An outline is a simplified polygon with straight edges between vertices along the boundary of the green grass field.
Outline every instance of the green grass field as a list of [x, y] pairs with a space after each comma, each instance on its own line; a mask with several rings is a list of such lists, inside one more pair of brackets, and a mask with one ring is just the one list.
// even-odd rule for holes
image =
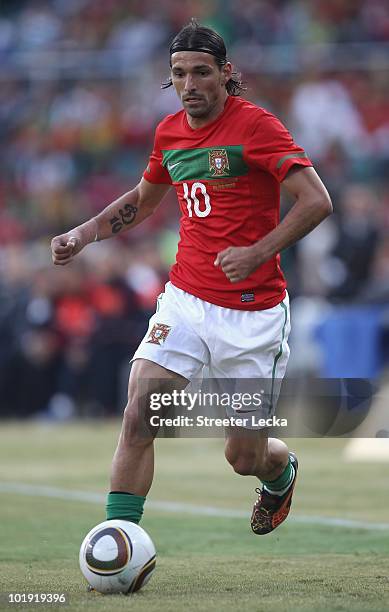
[[[132, 597], [100, 595], [86, 592], [86, 584], [78, 568], [78, 553], [81, 540], [90, 528], [104, 519], [103, 502], [53, 498], [33, 494], [5, 492], [5, 485], [35, 484], [56, 487], [65, 496], [65, 490], [105, 494], [109, 469], [119, 426], [117, 422], [106, 424], [92, 422], [62, 426], [9, 424], [2, 426], [0, 433], [0, 492], [1, 558], [0, 592], [67, 592], [71, 610], [115, 611], [120, 610], [172, 612], [209, 610], [276, 611], [389, 611], [389, 530], [378, 524], [389, 522], [388, 464], [344, 464], [342, 457], [345, 440], [297, 440], [289, 445], [298, 452], [301, 467], [291, 518], [269, 536], [258, 537], [251, 534], [248, 521], [254, 497], [255, 479], [236, 476], [224, 461], [222, 440], [158, 440], [157, 445], [157, 465], [155, 481], [142, 524], [154, 539], [158, 555], [156, 572], [144, 590]], [[348, 527], [331, 524], [330, 518], [368, 523], [369, 528]], [[236, 512], [236, 516], [206, 516], [204, 506]], [[161, 508], [156, 502], [173, 502], [192, 505], [185, 511], [178, 505], [174, 511]], [[49, 606], [19, 607], [18, 609], [45, 609]], [[196, 514], [193, 505], [202, 507], [203, 514]], [[6, 605], [3, 596], [2, 609], [16, 609]]]

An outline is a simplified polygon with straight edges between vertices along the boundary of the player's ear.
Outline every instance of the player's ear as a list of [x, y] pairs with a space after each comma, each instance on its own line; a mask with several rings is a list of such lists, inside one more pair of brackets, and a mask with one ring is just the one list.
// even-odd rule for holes
[[229, 62], [227, 62], [222, 68], [222, 86], [225, 86], [230, 79], [232, 74], [232, 64]]

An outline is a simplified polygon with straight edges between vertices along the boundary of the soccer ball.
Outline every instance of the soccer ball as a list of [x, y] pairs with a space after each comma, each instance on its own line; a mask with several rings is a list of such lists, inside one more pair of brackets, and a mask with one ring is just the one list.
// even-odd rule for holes
[[156, 563], [156, 550], [150, 537], [143, 529], [134, 523], [122, 520], [110, 520], [101, 523], [95, 527], [88, 533], [83, 541], [80, 549], [79, 560], [81, 571], [91, 587], [95, 590], [102, 593], [118, 593], [131, 594], [138, 590], [148, 582], [154, 570]]

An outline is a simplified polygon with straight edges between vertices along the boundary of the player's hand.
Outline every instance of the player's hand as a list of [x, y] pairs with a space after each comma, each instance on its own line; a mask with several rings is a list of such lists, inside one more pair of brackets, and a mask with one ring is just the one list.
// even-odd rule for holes
[[82, 250], [85, 245], [83, 242], [81, 233], [76, 229], [67, 233], [54, 237], [51, 242], [52, 259], [54, 264], [64, 266], [71, 262], [74, 256]]
[[261, 262], [258, 261], [258, 256], [253, 247], [249, 246], [250, 247], [229, 247], [223, 251], [219, 252], [214, 262], [214, 266], [220, 266], [222, 270], [230, 281], [234, 283], [238, 282], [247, 278], [254, 270], [258, 268]]

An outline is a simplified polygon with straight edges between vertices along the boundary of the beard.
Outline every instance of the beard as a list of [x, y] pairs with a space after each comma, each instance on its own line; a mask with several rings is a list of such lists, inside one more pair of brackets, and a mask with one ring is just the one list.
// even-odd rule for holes
[[214, 108], [216, 101], [212, 103], [212, 102], [202, 99], [195, 103], [191, 103], [187, 101], [183, 102], [184, 109], [188, 115], [194, 118], [205, 118], [211, 113]]

